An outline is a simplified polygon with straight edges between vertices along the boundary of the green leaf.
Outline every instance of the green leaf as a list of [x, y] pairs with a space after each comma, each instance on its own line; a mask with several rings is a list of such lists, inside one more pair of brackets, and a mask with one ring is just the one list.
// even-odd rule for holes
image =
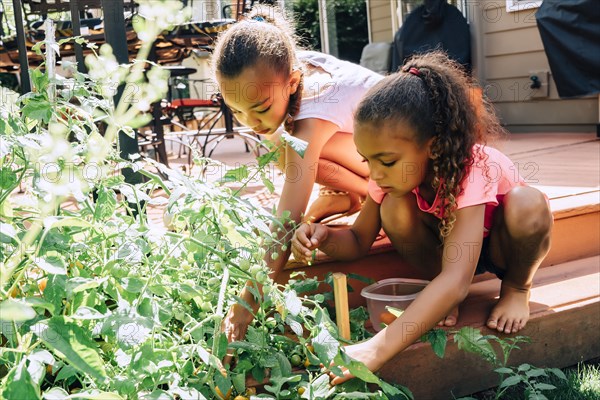
[[88, 228], [93, 226], [89, 222], [77, 217], [63, 217], [51, 216], [45, 218], [43, 222], [45, 229], [49, 230], [53, 228], [68, 227], [79, 227]]
[[311, 385], [313, 392], [313, 398], [320, 398], [324, 399], [329, 397], [330, 395], [334, 393], [335, 389], [330, 387], [329, 382], [329, 378], [328, 374], [321, 375], [311, 383]]
[[458, 348], [462, 350], [480, 355], [487, 361], [493, 364], [495, 364], [497, 360], [496, 354], [493, 348], [486, 338], [482, 336], [480, 331], [471, 327], [463, 327], [454, 335], [454, 341], [458, 344]]
[[[49, 83], [49, 76], [40, 69], [33, 69], [35, 70], [30, 70], [30, 74], [32, 82], [35, 88], [37, 93], [46, 93], [46, 88]], [[44, 44], [44, 42], [39, 42], [40, 46]]]
[[108, 315], [103, 314], [97, 310], [93, 308], [85, 306], [80, 306], [73, 315], [69, 316], [72, 318], [78, 320], [92, 320], [105, 319]]
[[94, 220], [103, 220], [113, 216], [116, 209], [117, 201], [116, 193], [113, 190], [102, 187], [98, 191], [98, 198], [96, 202], [96, 206], [94, 212]]
[[205, 349], [200, 345], [197, 345], [196, 350], [199, 356], [203, 363], [207, 365], [217, 369], [218, 370], [222, 370], [223, 366], [220, 360], [215, 356], [211, 354]]
[[118, 394], [113, 392], [107, 392], [95, 390], [85, 392], [79, 392], [72, 398], [76, 399], [95, 400], [124, 400], [124, 398]]
[[47, 320], [41, 321], [32, 326], [31, 331], [35, 333], [49, 348], [55, 350], [55, 355], [63, 358], [71, 365], [80, 371], [88, 375], [98, 382], [103, 382], [107, 377], [102, 360], [95, 349], [96, 345], [90, 338], [89, 333], [78, 326], [68, 321], [62, 316], [56, 316]]
[[524, 364], [522, 364], [518, 367], [518, 371], [521, 372], [527, 371], [531, 369], [531, 365], [530, 365], [526, 363]]
[[502, 367], [494, 370], [496, 372], [502, 374], [508, 374], [513, 373], [512, 369], [506, 367]]
[[41, 121], [45, 123], [49, 122], [52, 116], [53, 110], [52, 104], [48, 101], [44, 99], [30, 99], [25, 105], [22, 110], [22, 114], [28, 118]]
[[53, 304], [38, 297], [31, 297], [23, 299], [27, 304], [34, 308], [39, 308], [48, 310], [51, 314], [55, 314], [55, 307]]
[[236, 374], [231, 374], [231, 380], [234, 387], [237, 392], [242, 393], [245, 391], [246, 387], [246, 377], [244, 373], [240, 373]]
[[76, 375], [77, 374], [77, 370], [73, 367], [69, 365], [64, 365], [59, 371], [55, 379], [57, 382], [62, 380], [66, 380]]
[[54, 387], [49, 390], [43, 393], [43, 396], [44, 400], [64, 400], [68, 399], [69, 394], [63, 389], [59, 387]]
[[262, 168], [272, 162], [276, 162], [279, 157], [279, 151], [275, 150], [259, 156], [258, 155], [257, 160], [259, 168]]
[[17, 233], [15, 229], [12, 225], [0, 222], [0, 242], [9, 244], [15, 242], [16, 242], [17, 237]]
[[8, 299], [0, 303], [0, 321], [21, 322], [29, 320], [35, 318], [37, 314], [33, 308], [29, 305], [24, 302], [12, 299]]
[[443, 358], [445, 354], [445, 351], [447, 343], [447, 335], [445, 330], [439, 329], [433, 329], [426, 334], [426, 339], [431, 345], [434, 352], [439, 358]]
[[295, 137], [286, 132], [281, 135], [281, 139], [286, 143], [289, 144], [292, 149], [299, 155], [303, 158], [307, 147], [308, 146], [308, 142]]
[[6, 399], [28, 399], [26, 400], [40, 399], [39, 387], [33, 383], [33, 381], [26, 367], [26, 360], [24, 357], [20, 363], [13, 368], [8, 374], [5, 381], [6, 385], [2, 393], [2, 397]]
[[338, 341], [333, 337], [325, 326], [319, 324], [317, 336], [313, 339], [312, 343], [315, 351], [319, 359], [324, 365], [328, 365], [330, 361], [334, 359], [338, 352], [340, 346]]
[[56, 256], [49, 256], [45, 258], [35, 258], [35, 265], [39, 268], [45, 271], [49, 274], [60, 275], [66, 275], [67, 271], [65, 263], [62, 257]]
[[550, 384], [542, 383], [536, 383], [533, 385], [536, 389], [541, 390], [552, 390], [556, 389], [556, 386]]
[[269, 193], [273, 193], [275, 191], [275, 187], [273, 183], [268, 176], [264, 175], [261, 175], [261, 180], [265, 186], [269, 191]]
[[247, 166], [245, 165], [240, 166], [240, 167], [228, 170], [225, 174], [221, 180], [223, 182], [238, 182], [248, 178], [249, 174], [249, 170]]
[[547, 376], [546, 372], [543, 369], [535, 368], [526, 372], [525, 375], [528, 377], [534, 377]]
[[17, 176], [15, 172], [10, 169], [6, 168], [2, 168], [1, 170], [0, 168], [0, 188], [5, 190], [12, 189], [13, 187], [17, 182]]
[[276, 355], [280, 372], [283, 377], [291, 376], [292, 372], [292, 367], [287, 357], [283, 354], [279, 352]]
[[547, 370], [556, 376], [560, 379], [565, 380], [567, 380], [567, 378], [563, 371], [557, 368], [548, 368]]
[[499, 385], [499, 389], [501, 389], [506, 387], [513, 386], [521, 382], [521, 377], [517, 375], [512, 375], [514, 376], [511, 376], [502, 381], [503, 382]]
[[289, 290], [285, 295], [285, 306], [289, 313], [293, 316], [297, 316], [300, 312], [302, 308], [302, 303], [301, 301], [296, 294], [296, 292], [292, 290]]

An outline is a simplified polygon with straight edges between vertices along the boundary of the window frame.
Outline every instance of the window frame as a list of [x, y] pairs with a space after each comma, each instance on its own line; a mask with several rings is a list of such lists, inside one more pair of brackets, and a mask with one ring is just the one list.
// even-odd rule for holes
[[506, 0], [506, 12], [515, 12], [533, 9], [534, 8], [539, 8], [543, 1], [544, 0]]

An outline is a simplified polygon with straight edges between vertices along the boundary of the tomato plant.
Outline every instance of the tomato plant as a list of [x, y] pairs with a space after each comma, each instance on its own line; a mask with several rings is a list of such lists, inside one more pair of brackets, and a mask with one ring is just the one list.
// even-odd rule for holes
[[[148, 105], [167, 94], [166, 75], [161, 68], [139, 62], [120, 66], [106, 45], [88, 59], [89, 75], [72, 71], [73, 77], [60, 80], [53, 76], [52, 56], [43, 68], [31, 72], [35, 91], [17, 99], [14, 106], [1, 105], [0, 134], [0, 256], [2, 260], [0, 279], [0, 397], [15, 399], [64, 398], [131, 399], [242, 399], [258, 395], [247, 383], [253, 378], [263, 398], [384, 398], [401, 392], [349, 359], [340, 348], [336, 328], [324, 303], [326, 297], [298, 295], [318, 281], [304, 278], [279, 287], [270, 280], [263, 257], [273, 240], [270, 225], [285, 229], [289, 221], [276, 218], [231, 190], [226, 182], [211, 182], [183, 174], [150, 160], [120, 158], [116, 138], [148, 123]], [[260, 308], [244, 340], [229, 344], [220, 327], [225, 312], [235, 302], [245, 282], [251, 282], [250, 290], [260, 301]], [[153, 39], [184, 15], [178, 2], [142, 2], [146, 14], [135, 21], [143, 43], [139, 60], [146, 57]], [[320, 365], [330, 365], [333, 359], [362, 379], [332, 388]], [[168, 229], [148, 218], [148, 207], [165, 207], [172, 216]], [[114, 105], [115, 87], [129, 84], [138, 87], [135, 98]], [[241, 180], [259, 174], [266, 180], [265, 166], [273, 157], [274, 152], [260, 158], [255, 172], [246, 167]], [[146, 177], [142, 183], [129, 183], [119, 172], [127, 166]], [[229, 350], [235, 352], [233, 364], [223, 365], [221, 361]], [[46, 54], [51, 54], [57, 46], [51, 37], [46, 43]], [[26, 189], [23, 195], [14, 195], [20, 185]], [[366, 382], [380, 385], [381, 389], [368, 388]], [[308, 368], [298, 369], [307, 360]]]

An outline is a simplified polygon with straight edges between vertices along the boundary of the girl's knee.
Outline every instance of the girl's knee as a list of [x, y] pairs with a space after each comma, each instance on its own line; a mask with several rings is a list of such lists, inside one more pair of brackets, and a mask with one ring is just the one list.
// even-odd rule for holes
[[503, 204], [504, 208], [504, 220], [507, 228], [513, 237], [526, 238], [544, 236], [550, 233], [553, 222], [552, 216], [547, 199], [543, 193], [536, 189], [531, 187], [516, 187], [505, 196]]

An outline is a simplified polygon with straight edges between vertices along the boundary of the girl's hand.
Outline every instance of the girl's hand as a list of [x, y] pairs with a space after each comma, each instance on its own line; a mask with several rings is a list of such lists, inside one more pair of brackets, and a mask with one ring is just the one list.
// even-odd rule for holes
[[321, 224], [303, 223], [296, 230], [292, 239], [292, 252], [295, 259], [299, 261], [303, 260], [307, 262], [312, 261], [313, 251], [316, 250], [323, 241], [327, 239], [329, 231], [327, 227]]
[[[371, 339], [366, 341], [345, 347], [344, 350], [348, 356], [355, 360], [363, 363], [370, 371], [375, 372], [384, 365], [380, 357], [377, 357], [377, 351], [372, 348], [374, 343]], [[330, 372], [331, 384], [334, 385], [340, 384], [354, 377], [347, 369], [342, 367], [343, 374], [342, 376], [338, 376]]]

